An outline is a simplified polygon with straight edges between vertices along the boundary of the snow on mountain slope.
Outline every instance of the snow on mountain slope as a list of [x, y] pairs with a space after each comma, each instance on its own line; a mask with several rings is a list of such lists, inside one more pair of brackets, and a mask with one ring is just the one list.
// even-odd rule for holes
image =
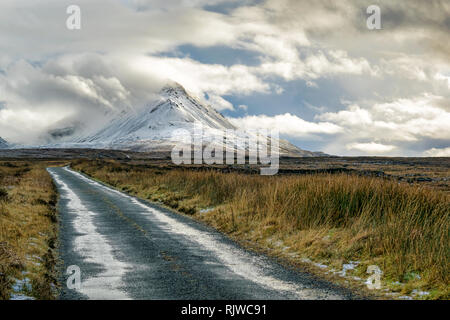
[[235, 129], [235, 127], [224, 117], [212, 108], [201, 104], [193, 98], [180, 86], [175, 86], [165, 87], [161, 92], [161, 99], [146, 107], [139, 111], [129, 110], [122, 112], [119, 117], [112, 119], [109, 124], [94, 134], [80, 139], [74, 142], [85, 144], [100, 145], [123, 145], [136, 142], [140, 144], [144, 141], [169, 141], [175, 129], [186, 129], [190, 131], [193, 127], [194, 123], [200, 123], [206, 128], [218, 130]]
[[[206, 106], [187, 93], [185, 89], [178, 83], [165, 86], [160, 93], [160, 99], [137, 111], [129, 109], [113, 116], [96, 132], [83, 135], [77, 134], [71, 137], [65, 137], [59, 142], [45, 147], [84, 148], [110, 149], [140, 151], [171, 151], [174, 145], [184, 139], [186, 131], [181, 132], [179, 137], [173, 134], [179, 129], [187, 130], [191, 136], [195, 135], [195, 126], [201, 124], [203, 131], [203, 144], [219, 143], [224, 146], [222, 138], [226, 129], [234, 130], [238, 129], [222, 115], [210, 106]], [[280, 154], [284, 155], [309, 156], [320, 155], [312, 152], [302, 150], [282, 139], [279, 140]]]

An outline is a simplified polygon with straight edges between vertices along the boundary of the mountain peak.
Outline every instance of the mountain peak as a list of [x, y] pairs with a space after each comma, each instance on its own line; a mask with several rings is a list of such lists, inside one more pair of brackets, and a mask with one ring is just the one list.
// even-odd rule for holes
[[163, 87], [160, 92], [161, 99], [149, 103], [145, 108], [131, 112], [126, 112], [116, 115], [107, 125], [96, 132], [80, 138], [75, 142], [83, 144], [88, 144], [95, 147], [110, 146], [123, 149], [144, 150], [154, 147], [160, 147], [164, 142], [167, 146], [171, 141], [173, 133], [176, 129], [184, 129], [192, 132], [195, 123], [200, 123], [204, 126], [205, 130], [222, 131], [235, 128], [227, 119], [214, 109], [202, 103], [197, 99], [189, 94], [181, 85], [175, 82], [171, 82]]
[[160, 95], [163, 96], [174, 96], [185, 95], [189, 95], [186, 90], [182, 85], [177, 82], [173, 81], [169, 81], [160, 91]]

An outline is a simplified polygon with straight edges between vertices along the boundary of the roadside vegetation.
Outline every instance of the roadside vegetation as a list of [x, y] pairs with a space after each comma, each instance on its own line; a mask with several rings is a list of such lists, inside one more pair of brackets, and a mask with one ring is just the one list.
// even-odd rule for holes
[[[413, 186], [381, 178], [342, 174], [289, 175], [271, 177], [237, 173], [221, 173], [216, 171], [155, 168], [123, 164], [112, 161], [74, 161], [72, 167], [98, 180], [143, 199], [159, 202], [214, 227], [247, 246], [305, 267], [305, 263], [322, 267], [321, 273], [339, 282], [351, 282], [361, 288], [365, 287], [363, 280], [370, 276], [366, 273], [368, 265], [377, 265], [382, 271], [382, 290], [395, 291], [395, 296], [408, 295], [425, 299], [450, 299], [449, 284], [449, 258], [450, 194], [424, 187]], [[340, 277], [339, 273], [345, 273], [346, 278]]]
[[51, 178], [46, 170], [46, 164], [41, 162], [9, 161], [0, 161], [0, 299], [54, 299], [56, 292], [56, 273], [55, 269], [56, 261], [57, 219], [56, 210], [57, 194]]

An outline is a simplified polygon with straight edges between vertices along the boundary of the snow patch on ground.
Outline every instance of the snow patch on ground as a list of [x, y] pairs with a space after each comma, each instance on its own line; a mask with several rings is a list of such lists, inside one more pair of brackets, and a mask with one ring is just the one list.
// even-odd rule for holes
[[422, 291], [415, 289], [411, 292], [412, 295], [421, 296], [426, 296], [430, 294], [428, 291]]
[[[31, 283], [29, 278], [25, 277], [24, 279], [16, 279], [15, 282], [12, 287], [14, 293], [12, 294], [11, 295], [10, 300], [34, 300], [34, 298], [26, 295], [22, 293], [22, 291], [26, 291], [28, 292], [32, 290], [32, 288]], [[22, 273], [25, 274], [27, 273]]]
[[318, 268], [324, 269], [328, 268], [328, 266], [324, 264], [318, 263], [313, 263], [316, 267], [320, 267]]
[[352, 270], [353, 270], [361, 263], [358, 261], [350, 261], [349, 263], [345, 264], [343, 264], [342, 269], [338, 274], [344, 277], [347, 275], [347, 271]]
[[104, 236], [100, 234], [94, 224], [94, 218], [97, 214], [88, 210], [83, 204], [78, 196], [61, 180], [57, 174], [50, 172], [55, 180], [61, 187], [65, 194], [63, 196], [69, 199], [68, 207], [69, 213], [75, 215], [74, 226], [79, 235], [75, 239], [74, 248], [87, 262], [97, 264], [102, 266], [103, 271], [94, 278], [82, 279], [80, 292], [92, 299], [118, 299], [122, 300], [131, 298], [126, 293], [121, 290], [122, 285], [122, 278], [127, 271], [132, 267], [127, 264], [117, 260], [114, 256], [112, 247], [107, 241]]
[[212, 211], [216, 208], [212, 207], [207, 208], [201, 209], [198, 211], [201, 213], [207, 213]]

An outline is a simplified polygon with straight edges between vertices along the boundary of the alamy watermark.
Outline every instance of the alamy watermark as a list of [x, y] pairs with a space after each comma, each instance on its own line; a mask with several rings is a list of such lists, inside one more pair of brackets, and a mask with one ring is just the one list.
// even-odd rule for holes
[[371, 6], [367, 7], [366, 12], [369, 16], [366, 21], [367, 28], [370, 30], [380, 30], [381, 28], [381, 10], [379, 6], [375, 5], [369, 5]]
[[66, 25], [67, 29], [72, 30], [80, 30], [81, 28], [81, 8], [77, 5], [71, 5], [67, 7], [66, 12], [69, 15], [66, 21]]
[[79, 266], [75, 265], [71, 265], [66, 269], [66, 274], [69, 275], [68, 280], [67, 278], [66, 284], [68, 289], [80, 290], [81, 288], [81, 270]]
[[372, 290], [375, 289], [381, 289], [381, 276], [383, 273], [379, 267], [375, 265], [369, 265], [366, 272], [369, 274], [371, 274], [368, 278], [366, 282], [367, 287]]
[[[81, 30], [81, 8], [77, 5], [71, 5], [66, 8], [66, 12], [69, 16], [67, 17], [66, 24], [67, 29], [72, 30]], [[371, 5], [367, 7], [366, 12], [369, 15], [366, 21], [366, 25], [369, 30], [381, 30], [381, 8], [377, 5]]]
[[181, 129], [174, 130], [172, 134], [172, 140], [177, 142], [171, 153], [171, 158], [174, 164], [226, 164], [230, 165], [235, 164], [267, 165], [259, 169], [261, 175], [274, 175], [278, 173], [279, 165], [279, 132], [277, 129], [269, 130], [265, 129], [253, 130], [240, 130], [228, 129], [223, 131], [215, 130], [205, 127], [200, 123], [194, 123], [193, 130]]

